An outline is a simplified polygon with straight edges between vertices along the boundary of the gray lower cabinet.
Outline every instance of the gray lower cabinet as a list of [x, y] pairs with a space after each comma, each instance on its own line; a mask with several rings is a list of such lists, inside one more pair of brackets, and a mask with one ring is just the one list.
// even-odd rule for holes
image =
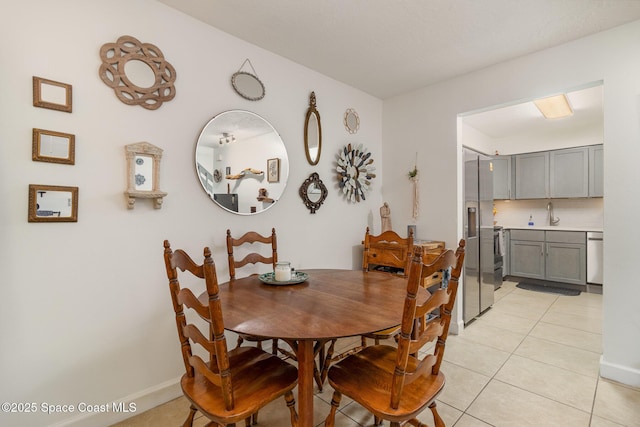
[[510, 275], [515, 276], [581, 285], [586, 284], [586, 233], [570, 231], [517, 230], [516, 230], [511, 230], [510, 257]]
[[510, 275], [515, 276], [538, 279], [545, 279], [545, 267], [544, 246], [545, 232], [541, 230], [510, 230]]

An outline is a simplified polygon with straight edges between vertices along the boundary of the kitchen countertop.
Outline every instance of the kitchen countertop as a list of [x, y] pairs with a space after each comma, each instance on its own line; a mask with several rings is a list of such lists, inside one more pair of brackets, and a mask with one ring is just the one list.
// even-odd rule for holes
[[538, 226], [529, 226], [525, 225], [519, 226], [498, 224], [496, 225], [501, 226], [505, 229], [512, 229], [535, 230], [539, 230], [544, 231], [548, 230], [557, 231], [571, 231], [594, 232], [603, 232], [603, 227], [593, 226], [561, 226], [563, 225], [553, 226], [546, 225]]

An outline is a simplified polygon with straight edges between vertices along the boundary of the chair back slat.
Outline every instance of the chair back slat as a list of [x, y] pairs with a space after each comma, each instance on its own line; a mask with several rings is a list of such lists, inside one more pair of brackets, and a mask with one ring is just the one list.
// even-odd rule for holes
[[215, 347], [214, 343], [203, 335], [199, 328], [192, 324], [188, 324], [183, 327], [183, 332], [185, 336], [193, 342], [198, 344], [210, 353], [215, 353]]
[[[189, 271], [195, 276], [199, 278], [204, 278], [204, 269], [202, 265], [197, 265], [191, 258], [187, 253], [180, 249], [178, 249], [171, 254], [171, 259], [170, 264], [172, 269], [178, 268], [182, 271]], [[177, 271], [175, 274], [177, 279]]]
[[177, 298], [178, 303], [196, 311], [201, 318], [207, 320], [210, 318], [209, 307], [201, 303], [195, 296], [189, 288], [183, 288], [178, 291]]
[[432, 354], [428, 354], [413, 371], [407, 372], [405, 376], [404, 385], [409, 385], [415, 380], [419, 378], [424, 375], [430, 375], [433, 367], [437, 362], [437, 357]]
[[[219, 289], [215, 267], [209, 247], [204, 248], [204, 261], [202, 265], [198, 265], [182, 250], [172, 251], [169, 242], [165, 239], [164, 246], [164, 257], [174, 309], [185, 369], [188, 376], [193, 377], [195, 369], [211, 382], [221, 388], [222, 397], [227, 410], [232, 410], [234, 406], [233, 388], [224, 328], [221, 303], [218, 296]], [[181, 289], [178, 277], [178, 269], [184, 272], [188, 271], [195, 276], [204, 280], [206, 289], [207, 305], [202, 304], [189, 288]], [[185, 313], [185, 308], [194, 310], [211, 327], [207, 332], [209, 338], [194, 323], [188, 323]], [[192, 344], [200, 345], [209, 353], [210, 359], [208, 363], [204, 362], [199, 356], [193, 354]]]
[[219, 387], [223, 386], [222, 385], [222, 380], [221, 376], [211, 371], [208, 364], [204, 362], [202, 358], [197, 355], [192, 355], [189, 359], [190, 365], [208, 380], [213, 384]]
[[[272, 228], [271, 236], [264, 236], [254, 231], [250, 231], [244, 234], [239, 238], [233, 238], [230, 230], [227, 230], [226, 244], [227, 248], [230, 280], [236, 279], [236, 269], [251, 264], [261, 263], [271, 265], [274, 271], [278, 260], [277, 253], [277, 240], [275, 228]], [[257, 243], [266, 244], [271, 246], [271, 257], [257, 252], [250, 253], [238, 260], [234, 254], [234, 249], [246, 244], [254, 244]]]
[[[401, 399], [403, 387], [423, 375], [437, 375], [441, 364], [451, 319], [451, 310], [455, 302], [458, 288], [458, 283], [464, 259], [464, 251], [465, 241], [461, 240], [456, 252], [449, 250], [444, 251], [435, 258], [428, 258], [430, 264], [423, 264], [423, 248], [419, 246], [414, 247], [409, 268], [409, 272], [406, 295], [396, 358], [396, 365], [391, 384], [391, 407], [397, 409]], [[446, 288], [442, 287], [437, 290], [425, 301], [420, 304], [417, 300], [418, 290], [425, 278], [431, 277], [438, 272], [443, 272], [443, 276], [448, 278]], [[419, 352], [422, 347], [437, 339], [433, 353], [428, 353], [420, 359]]]

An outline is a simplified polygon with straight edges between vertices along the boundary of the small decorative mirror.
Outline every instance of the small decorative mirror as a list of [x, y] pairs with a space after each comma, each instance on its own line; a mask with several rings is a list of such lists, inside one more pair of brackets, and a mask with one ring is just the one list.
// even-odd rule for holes
[[357, 113], [354, 109], [350, 108], [346, 110], [344, 117], [344, 124], [347, 131], [351, 134], [355, 134], [358, 130], [360, 125], [360, 121], [359, 117]]
[[159, 187], [160, 175], [160, 161], [163, 150], [153, 145], [146, 142], [141, 142], [125, 146], [128, 168], [128, 187], [126, 193], [128, 204], [128, 209], [134, 209], [136, 198], [154, 199], [154, 208], [160, 209], [163, 202], [163, 198], [168, 193], [160, 191]]
[[[262, 99], [265, 95], [265, 88], [262, 82], [258, 77], [249, 59], [246, 59], [240, 68], [238, 72], [234, 73], [231, 78], [231, 82], [234, 89], [239, 95], [248, 100], [255, 101]], [[254, 73], [243, 71], [242, 68], [248, 63]]]
[[32, 136], [32, 159], [35, 161], [49, 162], [74, 165], [75, 161], [75, 136], [71, 134], [39, 129], [34, 128]]
[[303, 200], [305, 206], [309, 209], [311, 214], [315, 214], [327, 197], [328, 192], [326, 187], [323, 183], [318, 174], [314, 172], [304, 181], [299, 190], [299, 194]]
[[33, 105], [36, 107], [46, 108], [71, 113], [72, 111], [72, 85], [33, 76]]
[[28, 222], [77, 222], [78, 200], [78, 187], [70, 187], [46, 185], [37, 185], [31, 184], [29, 187], [29, 199]]
[[304, 132], [305, 154], [310, 165], [315, 165], [319, 162], [322, 145], [322, 136], [320, 116], [316, 108], [316, 102], [315, 91], [310, 93], [309, 107], [306, 114]]
[[130, 105], [139, 105], [146, 109], [153, 110], [158, 109], [163, 103], [174, 99], [176, 91], [174, 84], [176, 77], [176, 72], [173, 66], [166, 61], [160, 49], [151, 43], [142, 43], [136, 38], [129, 36], [122, 36], [114, 43], [105, 43], [100, 50], [101, 64], [99, 74], [103, 82], [113, 89], [117, 97], [124, 103]]

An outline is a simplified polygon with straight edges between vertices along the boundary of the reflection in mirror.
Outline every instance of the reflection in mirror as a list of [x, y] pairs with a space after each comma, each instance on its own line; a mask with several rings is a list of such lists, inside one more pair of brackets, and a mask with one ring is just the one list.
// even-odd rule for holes
[[57, 186], [33, 185], [29, 185], [29, 199], [28, 222], [77, 222], [77, 207], [78, 187], [67, 187]]
[[133, 59], [126, 62], [124, 66], [124, 77], [128, 79], [132, 84], [137, 86], [140, 88], [148, 88], [153, 87], [156, 82], [156, 76], [151, 67], [144, 61], [136, 59]]
[[32, 137], [32, 159], [36, 161], [51, 162], [56, 163], [69, 164], [73, 165], [75, 162], [75, 135], [33, 128]]
[[[247, 215], [262, 212], [275, 205], [282, 195], [286, 186], [289, 173], [289, 164], [286, 148], [280, 136], [270, 123], [255, 113], [241, 110], [231, 110], [219, 114], [209, 121], [204, 127], [197, 141], [195, 155], [196, 169], [201, 185], [211, 199], [222, 208], [230, 212]], [[273, 166], [277, 159], [279, 177], [276, 180]], [[229, 171], [222, 176], [216, 177], [216, 171]]]
[[316, 165], [320, 158], [322, 143], [322, 137], [320, 117], [319, 113], [316, 108], [316, 102], [315, 91], [310, 93], [309, 107], [306, 114], [304, 130], [305, 153], [309, 164]]
[[319, 209], [326, 198], [328, 193], [326, 186], [323, 183], [318, 174], [314, 172], [304, 181], [299, 190], [299, 194], [303, 200], [305, 206], [309, 209], [311, 214], [314, 214]]
[[346, 110], [344, 117], [344, 124], [346, 129], [349, 133], [353, 134], [357, 133], [358, 129], [359, 129], [360, 121], [359, 117], [357, 113], [354, 109], [350, 108]]

